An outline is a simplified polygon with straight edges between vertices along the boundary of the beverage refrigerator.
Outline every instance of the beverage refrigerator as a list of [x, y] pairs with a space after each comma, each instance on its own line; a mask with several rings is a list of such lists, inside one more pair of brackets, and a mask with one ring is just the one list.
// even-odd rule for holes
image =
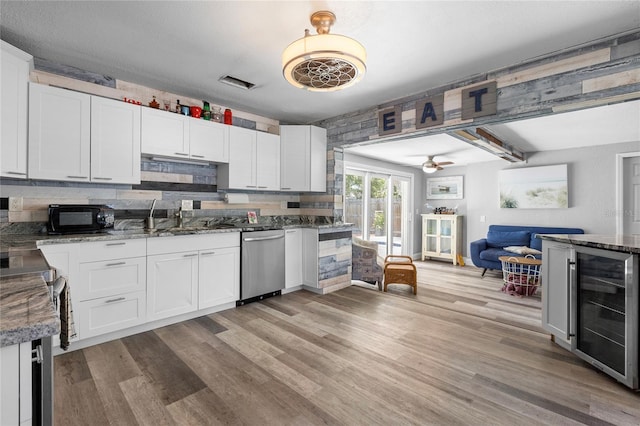
[[638, 317], [639, 300], [638, 269], [638, 255], [607, 250], [582, 247], [575, 247], [575, 262], [571, 278], [571, 308], [572, 352], [589, 363], [632, 389], [638, 389], [638, 340], [639, 336]]

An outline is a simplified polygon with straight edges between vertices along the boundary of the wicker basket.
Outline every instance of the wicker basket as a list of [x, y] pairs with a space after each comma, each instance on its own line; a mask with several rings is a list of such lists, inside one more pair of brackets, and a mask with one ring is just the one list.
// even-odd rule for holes
[[502, 256], [498, 258], [502, 262], [503, 283], [502, 291], [512, 295], [523, 296], [531, 296], [536, 294], [541, 284], [540, 267], [542, 262], [531, 255], [524, 257]]

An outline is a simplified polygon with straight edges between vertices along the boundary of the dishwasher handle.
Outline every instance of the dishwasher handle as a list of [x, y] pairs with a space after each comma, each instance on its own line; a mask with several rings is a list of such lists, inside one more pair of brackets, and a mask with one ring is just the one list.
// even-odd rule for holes
[[257, 237], [243, 238], [244, 243], [245, 242], [253, 242], [260, 241], [273, 240], [280, 239], [284, 238], [284, 234], [281, 234], [277, 235], [262, 237]]

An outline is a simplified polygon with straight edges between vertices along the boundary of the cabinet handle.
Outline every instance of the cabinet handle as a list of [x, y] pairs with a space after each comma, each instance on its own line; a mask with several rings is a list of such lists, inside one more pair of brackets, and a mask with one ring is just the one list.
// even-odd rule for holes
[[110, 303], [126, 300], [126, 298], [124, 297], [117, 297], [119, 298], [111, 299], [104, 302], [106, 303]]
[[205, 158], [205, 156], [203, 155], [198, 155], [192, 154], [191, 156], [195, 158]]
[[247, 188], [257, 188], [257, 186], [253, 185], [255, 186], [246, 185]]
[[281, 187], [282, 190], [290, 190], [293, 188], [289, 187]]
[[106, 246], [119, 246], [126, 245], [126, 242], [119, 242], [115, 243], [107, 243]]
[[264, 189], [265, 188], [269, 188], [266, 186], [258, 186], [258, 188]]
[[297, 231], [294, 230], [287, 230], [286, 233], [293, 233]]
[[182, 256], [184, 257], [191, 257], [198, 256], [198, 253], [193, 253], [191, 254], [186, 254]]
[[80, 176], [69, 175], [66, 177], [70, 178], [75, 179], [88, 179], [88, 176]]
[[176, 152], [173, 154], [183, 156], [187, 156], [190, 154], [186, 153]]
[[102, 180], [107, 180], [109, 181], [114, 179], [110, 177], [94, 177], [91, 179]]
[[25, 176], [28, 174], [26, 173], [18, 172], [8, 171], [7, 174], [18, 175]]
[[126, 262], [122, 261], [124, 262], [118, 262], [107, 264], [104, 266], [110, 267], [115, 266], [126, 265]]
[[204, 252], [200, 254], [202, 255], [213, 255], [217, 252], [213, 251], [211, 252]]

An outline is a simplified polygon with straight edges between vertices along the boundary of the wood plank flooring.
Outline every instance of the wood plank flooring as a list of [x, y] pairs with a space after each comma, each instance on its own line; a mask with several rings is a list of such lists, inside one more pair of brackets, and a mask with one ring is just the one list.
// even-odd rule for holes
[[458, 267], [440, 261], [418, 262], [419, 293], [414, 296], [409, 286], [390, 286], [387, 294], [354, 285], [323, 297], [303, 290], [55, 357], [55, 425], [322, 425], [538, 425], [543, 424], [640, 425], [640, 396], [553, 344], [540, 327], [540, 297], [514, 297], [501, 292], [501, 276], [490, 272], [480, 280], [480, 270], [472, 266]]

